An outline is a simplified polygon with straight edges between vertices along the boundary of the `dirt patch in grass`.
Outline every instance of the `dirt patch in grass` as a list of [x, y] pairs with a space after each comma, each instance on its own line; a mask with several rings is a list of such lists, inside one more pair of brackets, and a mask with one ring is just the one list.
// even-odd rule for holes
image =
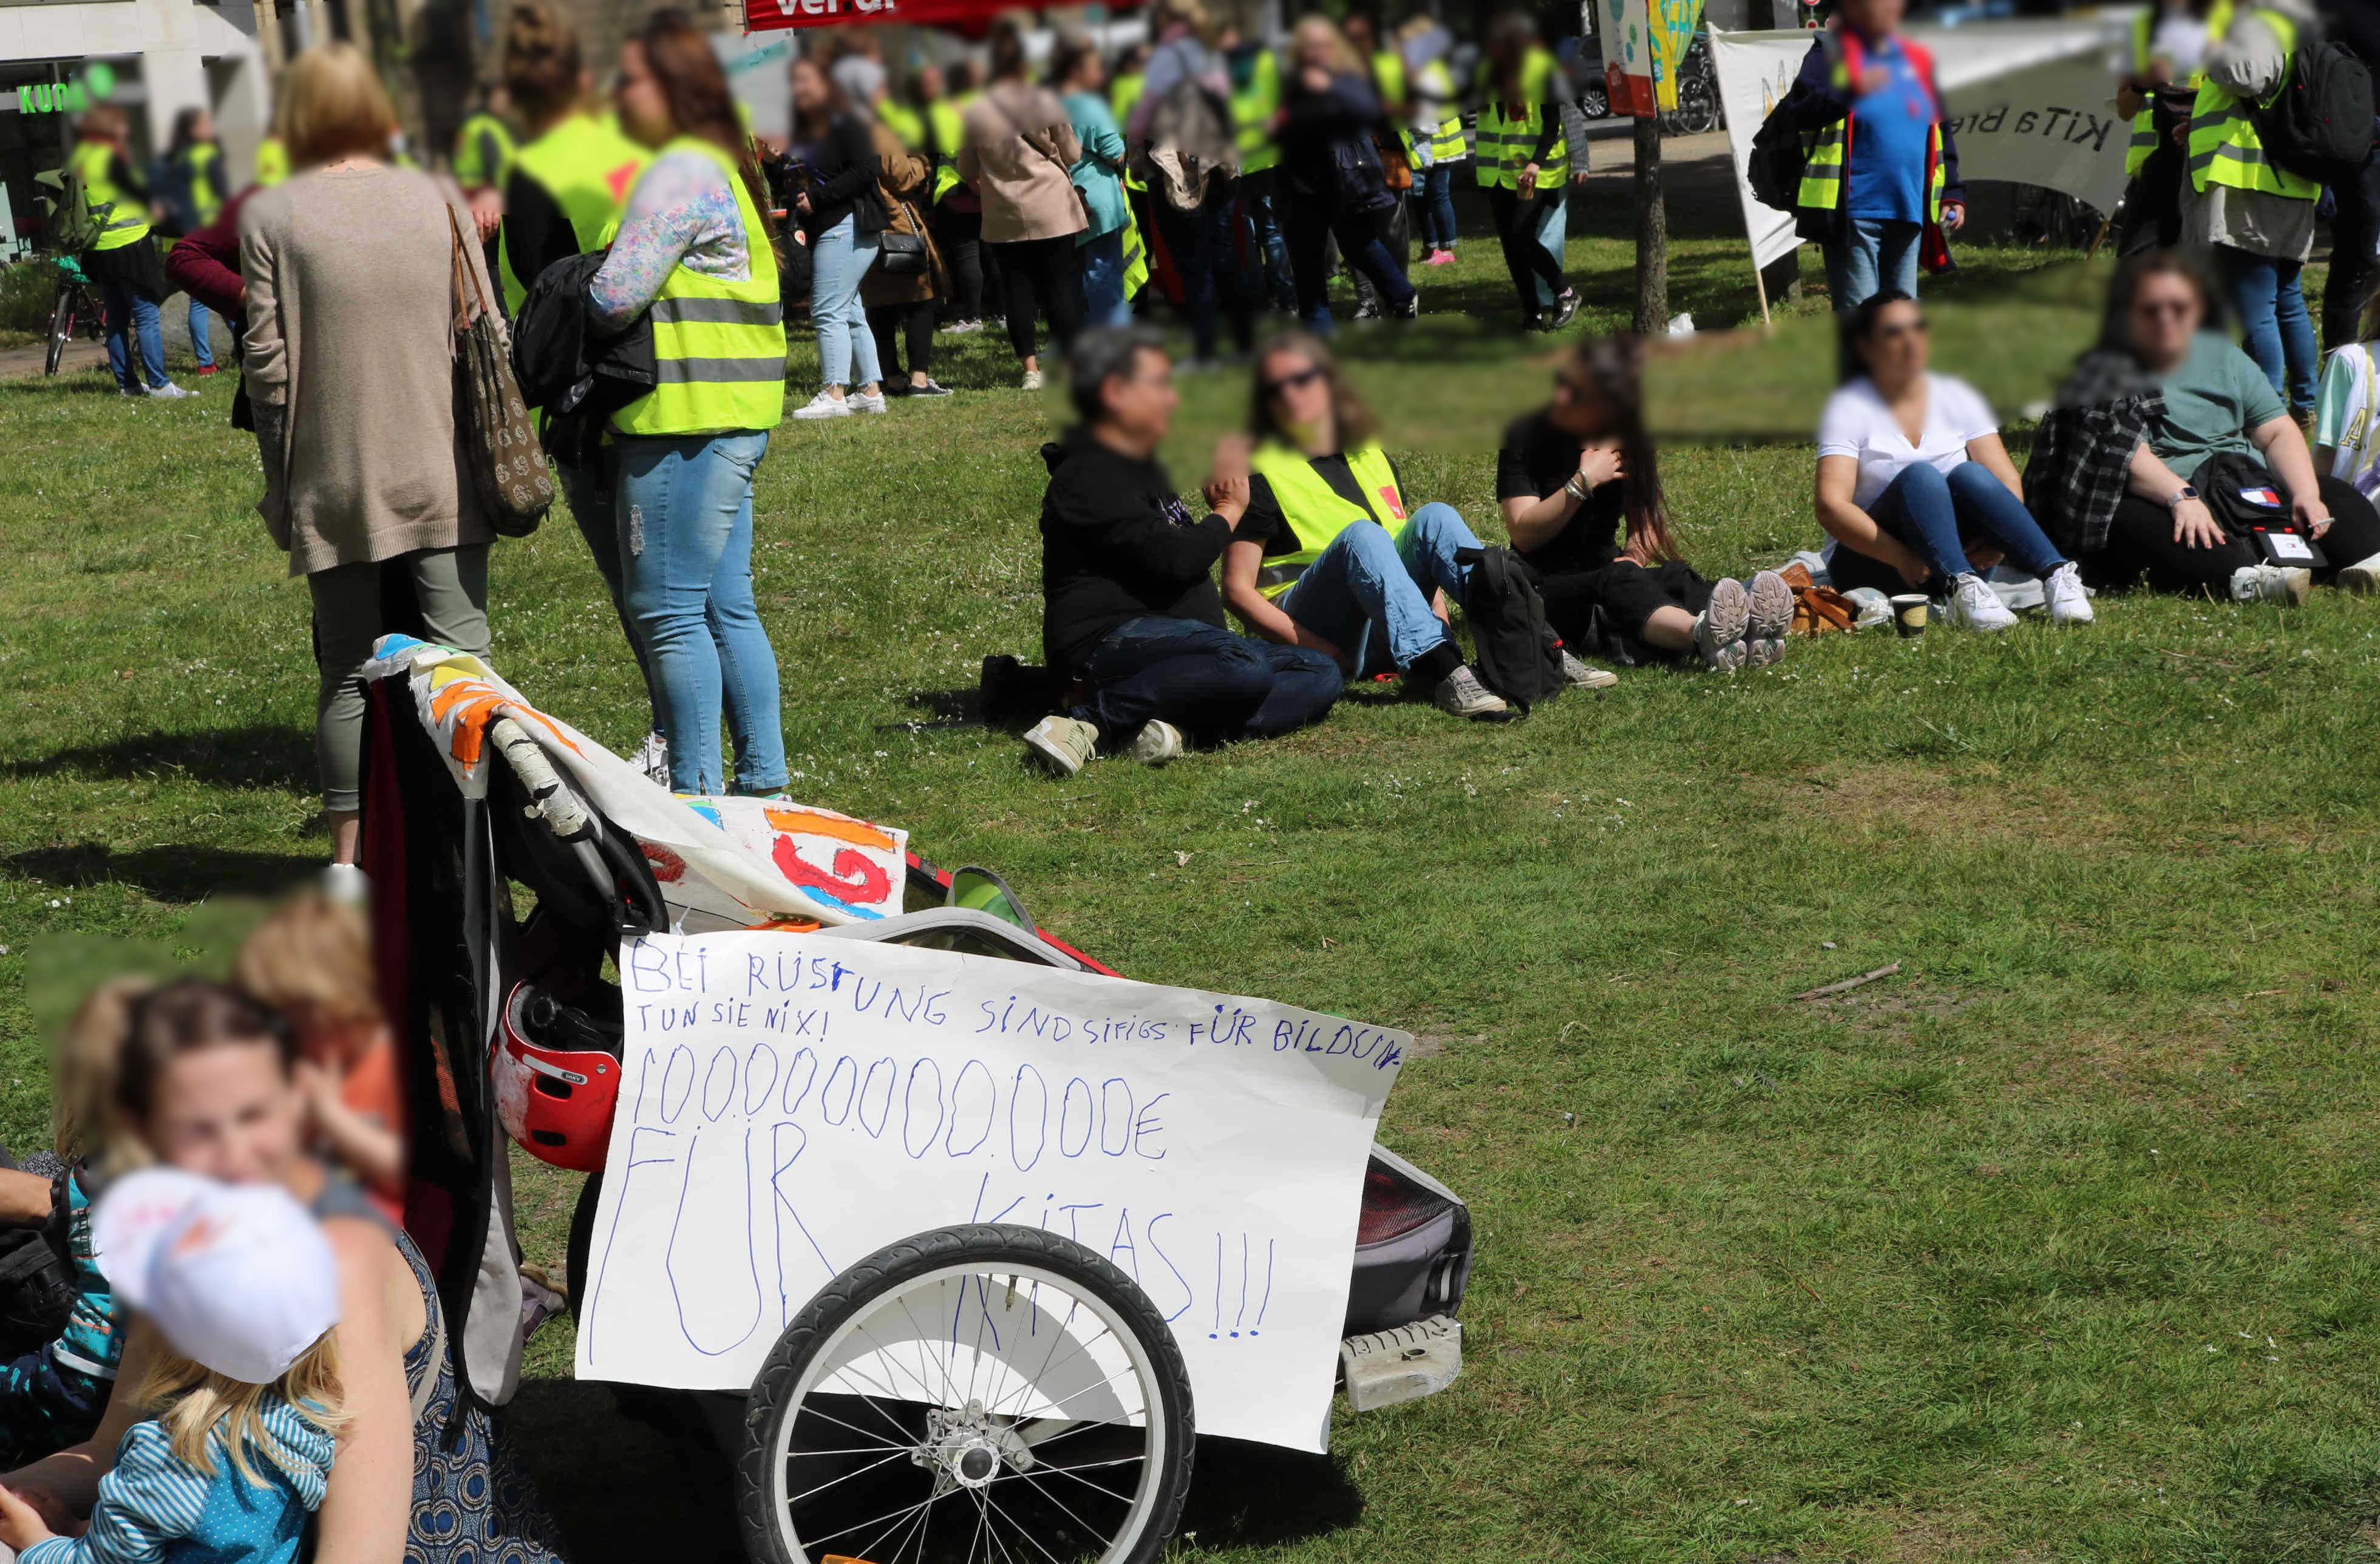
[[1982, 774], [1963, 782], [1925, 766], [1884, 763], [1813, 770], [1784, 783], [1800, 808], [1815, 811], [1849, 838], [1946, 839], [1961, 842], [2069, 839], [2078, 842], [2102, 840], [2120, 824], [2104, 794], [2088, 794], [2027, 779]]

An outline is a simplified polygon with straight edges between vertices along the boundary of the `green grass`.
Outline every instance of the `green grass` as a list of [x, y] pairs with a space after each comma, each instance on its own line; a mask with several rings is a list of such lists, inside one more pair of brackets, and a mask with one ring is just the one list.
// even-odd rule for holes
[[[2301, 612], [2109, 599], [2089, 632], [1798, 642], [1781, 670], [1725, 680], [1647, 670], [1505, 727], [1465, 727], [1366, 688], [1317, 730], [1147, 771], [1115, 762], [1059, 786], [1025, 770], [1011, 734], [915, 728], [970, 686], [982, 654], [1037, 647], [1038, 444], [1054, 409], [1020, 394], [988, 334], [937, 366], [959, 398], [781, 434], [759, 480], [759, 592], [784, 673], [786, 737], [803, 797], [905, 825], [932, 857], [998, 866], [1050, 927], [1136, 977], [1266, 995], [1422, 1033], [1381, 1134], [1472, 1200], [1479, 1228], [1464, 1377], [1439, 1399], [1340, 1423], [1327, 1461], [1210, 1443], [1179, 1551], [1246, 1560], [2369, 1559], [2380, 1503], [2372, 1136], [2379, 609], [2325, 594]], [[224, 426], [227, 385], [176, 407], [120, 404], [92, 376], [0, 387], [0, 1136], [37, 1140], [48, 1104], [30, 965], [108, 934], [219, 952], [228, 915], [201, 899], [288, 881], [319, 862], [306, 602], [253, 517], [254, 447]], [[1826, 385], [1824, 327], [1809, 302], [1776, 348], [1697, 351], [1664, 364], [1665, 418], [1757, 439], [1670, 449], [1664, 463], [1682, 539], [1706, 571], [1740, 570], [1810, 543], [1808, 447], [1779, 440]], [[1413, 491], [1490, 520], [1494, 430], [1542, 394], [1542, 346], [1499, 335], [1506, 285], [1477, 239], [1410, 334], [1347, 333], [1359, 381], [1380, 401]], [[516, 1414], [533, 1465], [585, 1558], [734, 1550], [720, 1464], [621, 1416], [609, 1389], [568, 1382], [568, 1329], [540, 1337]], [[533, 697], [616, 746], [643, 731], [634, 672], [575, 530], [561, 517], [494, 559], [494, 664]], [[2038, 258], [1979, 250], [1961, 285], [1932, 295], [1944, 360], [2011, 408], [2039, 394], [2090, 324], [2089, 283], [2021, 274]], [[1720, 324], [1754, 310], [1740, 249], [1688, 232], [1672, 305]], [[1245, 393], [1240, 375], [1189, 377], [1173, 470], [1186, 483]], [[520, 1201], [529, 1257], [558, 1262], [571, 1182], [525, 1162]], [[1575, 239], [1594, 325], [1618, 324], [1630, 289], [1619, 236]], [[1826, 1003], [1793, 995], [1899, 960], [1902, 973]]]

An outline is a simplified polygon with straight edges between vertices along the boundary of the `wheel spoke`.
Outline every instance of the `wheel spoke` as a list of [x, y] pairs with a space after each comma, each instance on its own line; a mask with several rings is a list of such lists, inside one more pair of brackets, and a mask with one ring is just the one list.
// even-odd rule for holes
[[[907, 1297], [903, 1295], [896, 1300], [917, 1335], [916, 1339], [919, 1344], [921, 1364], [925, 1360], [925, 1353], [929, 1341], [939, 1347], [939, 1333], [927, 1334], [910, 1311]], [[951, 1377], [949, 1357], [944, 1355], [941, 1364], [942, 1393], [941, 1404], [949, 1407], [959, 1404], [954, 1399], [954, 1387]]]
[[[889, 1366], [907, 1375], [917, 1387], [928, 1403], [933, 1402], [936, 1393], [924, 1378], [909, 1372], [907, 1365], [898, 1360], [892, 1348], [888, 1347], [873, 1335], [864, 1320], [856, 1324], [854, 1328], [873, 1345], [877, 1353]], [[837, 1373], [847, 1372], [850, 1366], [847, 1363]], [[888, 1395], [892, 1395], [895, 1388], [887, 1386]], [[894, 1398], [905, 1400], [905, 1396]]]
[[896, 1450], [875, 1461], [791, 1497], [783, 1501], [788, 1508], [850, 1479], [904, 1458], [910, 1452]]
[[1052, 1564], [1062, 1564], [1052, 1552], [991, 1497], [988, 1486], [982, 1492], [986, 1503], [1013, 1527], [1024, 1540], [1032, 1544]]
[[[1029, 1390], [1038, 1385], [1053, 1365], [1052, 1361], [1061, 1346], [1073, 1340], [1070, 1333], [1062, 1328], [1056, 1334], [1044, 1363], [1025, 1388]], [[1064, 1361], [1070, 1363], [1076, 1357], [1086, 1352], [1100, 1340], [1113, 1336], [1114, 1332], [1102, 1322], [1101, 1329], [1098, 1334], [1078, 1343]]]
[[[822, 1544], [877, 1524], [880, 1522], [897, 1522], [912, 1515], [918, 1509], [934, 1502], [934, 1496], [929, 1495], [927, 1498], [905, 1508], [845, 1526], [834, 1532], [806, 1539], [808, 1544]], [[879, 1533], [877, 1541], [889, 1533], [889, 1527], [887, 1533]]]
[[[892, 1441], [882, 1441], [880, 1447], [905, 1449], [916, 1448], [914, 1437], [869, 1398], [859, 1398], [895, 1429], [903, 1442], [897, 1445]], [[799, 1409], [798, 1416], [813, 1416], [833, 1424], [861, 1437], [872, 1437], [870, 1430], [863, 1429], [813, 1405], [806, 1404]], [[788, 1458], [804, 1453], [788, 1449]]]
[[[1138, 1368], [1128, 1361], [1123, 1368], [1101, 1380], [1078, 1388], [1062, 1400], [1051, 1402], [1053, 1414], [1068, 1403], [1083, 1396], [1105, 1388], [1128, 1376], [1138, 1378]], [[1126, 1415], [1136, 1410], [1145, 1417], [1148, 1410], [1144, 1397], [1144, 1405], [1138, 1409], [1125, 1409]], [[1105, 1425], [1106, 1420], [1086, 1420]]]
[[[1077, 1474], [1080, 1471], [1093, 1469], [1088, 1466], [1078, 1468], [1052, 1464], [1034, 1469], [1070, 1477], [1105, 1497], [1128, 1505], [1134, 1500], [1132, 1493], [1119, 1493]], [[1146, 1459], [1135, 1457], [1123, 1461], [1094, 1464], [1127, 1464]], [[1016, 1473], [1013, 1476], [1031, 1478], [1032, 1473]], [[1009, 1481], [1012, 1477], [1001, 1477], [993, 1481]]]

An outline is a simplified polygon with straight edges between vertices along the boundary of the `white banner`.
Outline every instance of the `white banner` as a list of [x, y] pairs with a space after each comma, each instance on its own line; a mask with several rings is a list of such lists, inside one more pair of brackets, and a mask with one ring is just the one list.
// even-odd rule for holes
[[1083, 1243], [1135, 1278], [1170, 1324], [1189, 1368], [1199, 1432], [1324, 1450], [1368, 1146], [1411, 1037], [1276, 1004], [978, 957], [816, 936], [742, 931], [625, 940], [619, 958], [626, 1025], [623, 1092], [600, 1196], [576, 1362], [578, 1376], [686, 1388], [745, 1390], [783, 1328], [831, 1278], [891, 1242], [944, 1225], [1001, 1221], [1040, 1227]]
[[[1957, 147], [1961, 178], [2013, 181], [2061, 190], [2105, 212], [2111, 211], [2125, 184], [2123, 158], [2130, 127], [2114, 110], [2108, 29], [2125, 26], [2123, 15], [2107, 20], [1978, 23], [1951, 28], [1912, 27], [1908, 34], [1932, 51]], [[1761, 268], [1795, 248], [1792, 215], [1764, 206], [1752, 196], [1747, 176], [1752, 139], [1793, 80], [1817, 35], [1803, 30], [1730, 33], [1711, 28], [1712, 50], [1754, 262]]]

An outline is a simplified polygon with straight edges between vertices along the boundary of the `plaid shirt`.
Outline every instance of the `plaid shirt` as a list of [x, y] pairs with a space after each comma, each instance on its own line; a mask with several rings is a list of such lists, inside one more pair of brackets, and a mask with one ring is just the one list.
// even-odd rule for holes
[[2130, 463], [2151, 417], [2163, 406], [2160, 382], [2126, 353], [2095, 349], [2079, 360], [2036, 434], [2024, 476], [2025, 503], [2049, 537], [2070, 557], [2083, 557], [2105, 547], [2113, 515], [2127, 491]]

